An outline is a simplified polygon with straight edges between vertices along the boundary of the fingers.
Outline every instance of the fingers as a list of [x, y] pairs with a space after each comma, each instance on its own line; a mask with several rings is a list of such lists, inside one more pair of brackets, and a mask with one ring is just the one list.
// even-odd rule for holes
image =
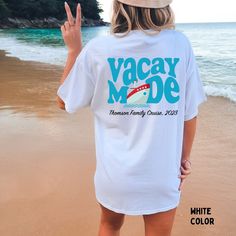
[[181, 174], [178, 176], [181, 180], [179, 187], [179, 189], [177, 190], [181, 191], [182, 190], [184, 181], [191, 172], [191, 166], [190, 168], [186, 168], [186, 169], [182, 166], [180, 166]]
[[67, 2], [65, 2], [65, 8], [67, 16], [68, 21], [70, 25], [74, 25], [74, 18], [72, 14], [69, 6]]
[[65, 31], [65, 26], [63, 25], [61, 25], [61, 31], [64, 36], [66, 29]]
[[181, 191], [183, 187], [184, 183], [184, 180], [181, 180], [178, 190]]
[[179, 178], [184, 179], [191, 173], [191, 170], [186, 170], [182, 168], [184, 167], [180, 167], [181, 171], [181, 175], [178, 176]]
[[70, 30], [70, 25], [68, 21], [67, 20], [64, 24], [65, 30], [68, 31]]
[[77, 7], [76, 16], [76, 26], [80, 27], [81, 25], [81, 7], [79, 3], [78, 3]]
[[181, 165], [180, 170], [181, 168], [181, 173], [184, 173], [182, 174], [187, 175], [191, 173], [191, 169], [184, 169]]
[[182, 163], [182, 167], [183, 166], [187, 169], [191, 168], [191, 165], [189, 161], [186, 161]]
[[184, 179], [188, 178], [187, 177], [187, 175], [179, 175], [179, 178]]

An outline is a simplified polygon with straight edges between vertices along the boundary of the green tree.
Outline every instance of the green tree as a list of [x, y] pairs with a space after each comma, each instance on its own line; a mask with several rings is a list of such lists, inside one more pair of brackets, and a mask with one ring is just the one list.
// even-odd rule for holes
[[[20, 0], [22, 1], [16, 0], [0, 0], [0, 11], [8, 13], [6, 9], [9, 9], [8, 14], [13, 17], [17, 17], [29, 19], [49, 17], [49, 16], [58, 18], [59, 19], [65, 19], [66, 16], [64, 6], [64, 0]], [[75, 15], [76, 8], [78, 1], [81, 5], [82, 9], [82, 13], [86, 18], [95, 19], [100, 19], [100, 15], [99, 15], [102, 11], [97, 0], [67, 0], [67, 1], [71, 8], [74, 15]], [[1, 16], [6, 17], [2, 13]]]
[[101, 9], [97, 0], [85, 0], [81, 1], [82, 3], [82, 11], [84, 15], [84, 16], [88, 18], [97, 20], [101, 18], [100, 17], [99, 13], [103, 12], [103, 10]]
[[[64, 5], [65, 0], [56, 0], [57, 4], [56, 2], [57, 11], [55, 12], [54, 12], [53, 16], [59, 19], [65, 19], [66, 17], [66, 15]], [[74, 16], [76, 13], [76, 7], [78, 2], [81, 2], [79, 1], [71, 0], [67, 0], [67, 2], [70, 6], [71, 10]]]
[[0, 0], [0, 19], [7, 18], [5, 17], [9, 16], [10, 12], [7, 6], [6, 7], [6, 2], [5, 4], [4, 0]]

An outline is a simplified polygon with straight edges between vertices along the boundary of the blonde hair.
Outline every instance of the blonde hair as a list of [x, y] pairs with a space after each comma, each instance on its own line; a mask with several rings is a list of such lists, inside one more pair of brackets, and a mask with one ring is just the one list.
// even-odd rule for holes
[[[153, 33], [145, 31], [149, 29], [154, 30], [154, 34], [157, 34], [163, 29], [175, 29], [175, 17], [173, 11], [169, 5], [163, 8], [148, 8], [136, 7], [121, 3], [117, 0], [113, 0], [113, 11], [110, 30], [112, 34], [119, 37], [119, 36], [123, 37], [127, 35], [131, 30], [137, 29], [141, 30], [148, 34], [153, 34]], [[116, 33], [124, 33], [121, 35], [116, 35]]]

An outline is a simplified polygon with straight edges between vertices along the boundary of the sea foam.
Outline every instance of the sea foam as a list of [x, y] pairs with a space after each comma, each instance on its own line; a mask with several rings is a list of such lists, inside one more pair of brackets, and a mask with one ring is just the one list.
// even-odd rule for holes
[[65, 63], [67, 52], [65, 47], [61, 46], [54, 47], [50, 46], [41, 45], [33, 44], [29, 44], [25, 42], [23, 42], [11, 37], [2, 37], [1, 35], [0, 40], [0, 49], [2, 49], [6, 51], [7, 52], [7, 56], [16, 57], [22, 60], [27, 61], [33, 61], [52, 64], [55, 65], [61, 65], [61, 66]]
[[[200, 73], [206, 94], [212, 96], [222, 96], [236, 102], [236, 73], [235, 66], [236, 62], [235, 58], [236, 52], [236, 23], [217, 23], [213, 24], [177, 24], [177, 30], [181, 31], [188, 36], [192, 44], [199, 68]], [[65, 64], [67, 51], [65, 47], [59, 30], [41, 29], [20, 29], [4, 30], [0, 29], [0, 48], [8, 52], [7, 56], [17, 57], [22, 60], [29, 61], [33, 61], [47, 63], [62, 66]], [[83, 44], [87, 43], [90, 39], [99, 35], [104, 35], [108, 33], [108, 27], [96, 27], [88, 28], [82, 28], [83, 38]]]

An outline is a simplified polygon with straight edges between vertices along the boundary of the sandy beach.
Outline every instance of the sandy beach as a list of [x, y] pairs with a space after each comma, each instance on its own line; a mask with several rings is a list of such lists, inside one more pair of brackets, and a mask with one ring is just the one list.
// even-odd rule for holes
[[[4, 51], [0, 51], [0, 142], [1, 146], [0, 155], [0, 236], [96, 236], [98, 230], [100, 215], [100, 209], [95, 197], [93, 178], [96, 165], [93, 119], [90, 109], [86, 108], [75, 114], [71, 115], [58, 108], [55, 101], [56, 93], [63, 68], [41, 63], [21, 61], [13, 57], [6, 57]], [[192, 173], [185, 182], [182, 194], [181, 202], [178, 208], [173, 229], [173, 236], [232, 236], [236, 235], [236, 170], [236, 104], [224, 98], [218, 97], [208, 97], [208, 101], [200, 106], [197, 131], [191, 158], [193, 167]], [[144, 236], [144, 228], [142, 216], [126, 216], [125, 222], [121, 232], [121, 236]], [[214, 218], [214, 225], [194, 225], [190, 223], [191, 218], [210, 218]], [[195, 207], [206, 208], [211, 208], [211, 215], [190, 215], [190, 209]]]

